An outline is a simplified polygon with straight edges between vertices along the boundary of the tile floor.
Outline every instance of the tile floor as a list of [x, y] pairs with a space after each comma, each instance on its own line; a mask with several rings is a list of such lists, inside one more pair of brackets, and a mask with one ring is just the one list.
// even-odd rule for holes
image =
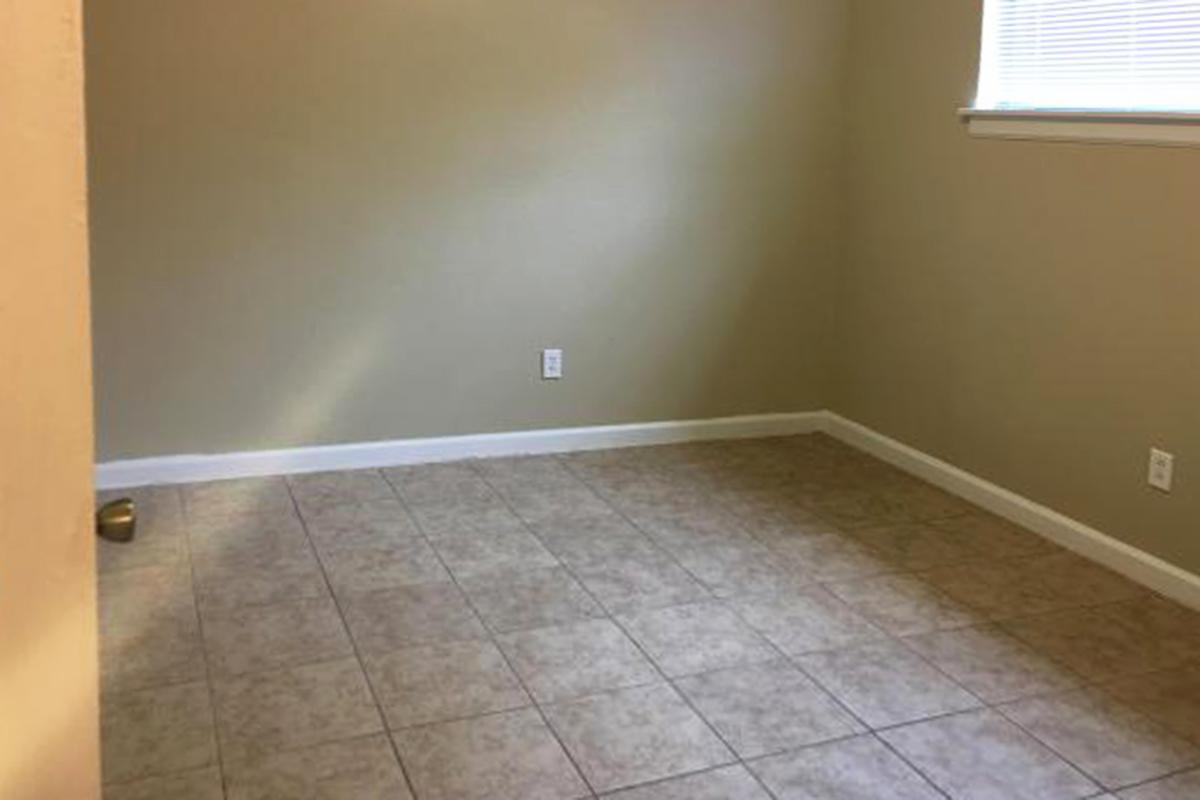
[[100, 545], [104, 768], [106, 800], [556, 800], [602, 796], [627, 800], [1068, 800], [1093, 797], [1157, 800], [1200, 799], [1200, 620], [1193, 614], [1119, 577], [820, 435], [270, 478], [138, 490], [140, 533], [133, 545]]

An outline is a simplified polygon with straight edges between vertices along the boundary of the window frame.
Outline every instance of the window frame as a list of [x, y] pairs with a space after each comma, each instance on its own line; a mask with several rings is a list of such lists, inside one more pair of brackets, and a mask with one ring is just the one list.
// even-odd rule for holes
[[1200, 147], [1200, 113], [1190, 111], [1184, 112], [1097, 110], [984, 108], [977, 106], [978, 89], [983, 77], [984, 53], [995, 21], [990, 12], [994, 0], [981, 0], [981, 25], [976, 72], [976, 96], [971, 105], [957, 110], [972, 136], [1024, 140], [1046, 140], [1188, 147]]

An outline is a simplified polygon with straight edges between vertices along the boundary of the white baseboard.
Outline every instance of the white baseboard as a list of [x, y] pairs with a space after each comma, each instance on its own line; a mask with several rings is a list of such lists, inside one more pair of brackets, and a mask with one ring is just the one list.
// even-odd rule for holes
[[826, 432], [844, 442], [879, 458], [1013, 522], [1036, 532], [1052, 541], [1193, 609], [1200, 610], [1200, 577], [1105, 534], [1089, 526], [864, 426], [831, 412], [826, 412]]
[[181, 455], [105, 462], [96, 466], [97, 489], [117, 489], [158, 484], [182, 483], [269, 475], [383, 467], [471, 458], [575, 451], [696, 441], [788, 435], [814, 432], [825, 428], [826, 414], [822, 411], [769, 414], [680, 421], [670, 421], [423, 438], [338, 445], [204, 455]]
[[182, 455], [108, 462], [96, 466], [97, 489], [116, 489], [150, 485], [333, 470], [372, 468], [480, 457], [563, 452], [708, 440], [778, 436], [822, 431], [997, 514], [1188, 606], [1200, 610], [1200, 577], [1015, 493], [832, 412], [816, 411], [703, 419], [479, 434], [209, 455]]

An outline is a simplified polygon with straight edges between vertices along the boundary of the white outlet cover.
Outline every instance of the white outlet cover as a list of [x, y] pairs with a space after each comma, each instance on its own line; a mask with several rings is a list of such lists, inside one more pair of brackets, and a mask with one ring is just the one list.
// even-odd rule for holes
[[1150, 454], [1148, 477], [1148, 482], [1151, 486], [1164, 492], [1171, 492], [1173, 480], [1173, 467], [1174, 455], [1152, 447]]
[[554, 380], [561, 379], [563, 375], [563, 350], [555, 348], [553, 349], [544, 349], [542, 355], [542, 378], [546, 380]]

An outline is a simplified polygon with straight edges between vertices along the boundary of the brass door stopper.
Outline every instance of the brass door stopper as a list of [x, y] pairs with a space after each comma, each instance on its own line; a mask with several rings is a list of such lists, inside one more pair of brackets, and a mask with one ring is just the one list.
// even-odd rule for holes
[[97, 513], [97, 532], [100, 537], [110, 542], [127, 543], [134, 538], [136, 523], [136, 509], [133, 500], [129, 498], [122, 498], [104, 504]]

